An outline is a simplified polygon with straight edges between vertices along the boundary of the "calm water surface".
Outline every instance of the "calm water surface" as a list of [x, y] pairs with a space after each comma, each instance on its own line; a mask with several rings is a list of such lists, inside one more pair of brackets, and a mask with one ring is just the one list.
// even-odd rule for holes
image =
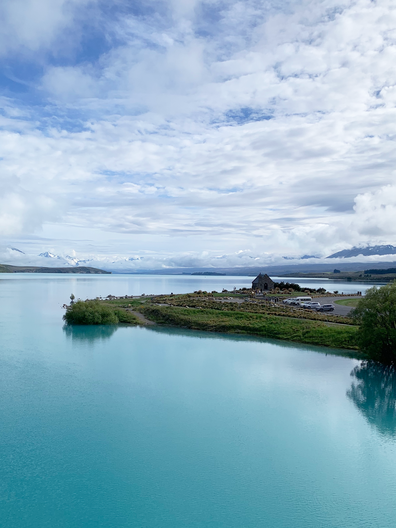
[[63, 329], [61, 306], [72, 292], [82, 298], [100, 295], [186, 291], [248, 285], [249, 277], [95, 277], [0, 275], [0, 525], [5, 528], [106, 527], [213, 527], [328, 528], [395, 527], [396, 453], [395, 379], [353, 360], [322, 353], [318, 349], [278, 342], [166, 329], [91, 327]]

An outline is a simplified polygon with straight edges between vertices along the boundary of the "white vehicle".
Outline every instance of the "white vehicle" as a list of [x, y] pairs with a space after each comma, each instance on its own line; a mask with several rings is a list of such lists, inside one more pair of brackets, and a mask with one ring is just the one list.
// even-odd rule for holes
[[292, 303], [295, 299], [293, 298], [286, 298], [288, 299], [284, 299], [283, 302], [282, 300], [283, 304], [287, 304], [288, 305]]
[[318, 310], [321, 306], [322, 305], [318, 302], [307, 302], [309, 303], [304, 303], [304, 307], [309, 309], [313, 309]]
[[312, 302], [312, 298], [307, 296], [300, 296], [302, 297], [298, 297], [294, 298], [294, 302], [295, 300], [299, 306], [301, 306], [305, 303]]

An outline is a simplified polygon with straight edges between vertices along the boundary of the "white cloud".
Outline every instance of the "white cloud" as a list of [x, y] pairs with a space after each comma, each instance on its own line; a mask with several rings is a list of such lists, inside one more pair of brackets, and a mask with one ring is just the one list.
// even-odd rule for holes
[[[295, 254], [311, 253], [325, 255], [334, 250], [362, 243], [396, 243], [396, 230], [393, 226], [395, 166], [396, 73], [393, 67], [396, 57], [396, 12], [393, 2], [357, 0], [287, 3], [283, 12], [267, 3], [176, 2], [150, 5], [151, 11], [138, 14], [126, 11], [105, 21], [98, 5], [88, 13], [98, 15], [91, 25], [102, 26], [108, 45], [96, 56], [84, 55], [67, 64], [44, 60], [43, 74], [36, 88], [44, 99], [40, 107], [19, 104], [17, 95], [2, 100], [4, 110], [0, 122], [0, 181], [3, 186], [0, 233], [21, 236], [54, 221], [87, 234], [93, 226], [101, 231], [109, 246], [117, 233], [119, 248], [138, 237], [168, 236], [176, 253], [182, 254], [186, 237], [195, 237], [198, 255], [217, 244], [219, 254], [234, 255], [242, 247], [254, 253]], [[69, 33], [74, 49], [81, 38], [81, 26], [71, 29], [73, 21], [82, 19], [85, 10], [76, 11], [77, 3], [66, 0], [40, 4], [41, 18], [35, 13], [18, 23], [18, 8], [29, 14], [34, 3], [20, 0], [2, 7], [9, 39], [0, 41], [0, 53], [56, 49]], [[83, 2], [87, 9], [95, 3]]]
[[66, 46], [66, 42], [59, 42], [63, 31], [70, 29], [79, 17], [77, 9], [81, 12], [87, 5], [95, 3], [97, 0], [2, 0], [0, 7], [0, 18], [2, 22], [2, 29], [0, 39], [0, 56], [10, 53], [24, 52], [30, 54], [43, 50], [48, 51], [50, 47], [52, 52], [57, 52], [59, 44]]

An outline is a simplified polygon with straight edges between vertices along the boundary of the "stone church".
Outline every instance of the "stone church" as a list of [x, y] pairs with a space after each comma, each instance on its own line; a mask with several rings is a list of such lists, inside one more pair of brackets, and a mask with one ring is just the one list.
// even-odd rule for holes
[[274, 289], [274, 283], [271, 279], [267, 274], [261, 274], [261, 273], [253, 280], [252, 285], [252, 289], [256, 291], [268, 291]]

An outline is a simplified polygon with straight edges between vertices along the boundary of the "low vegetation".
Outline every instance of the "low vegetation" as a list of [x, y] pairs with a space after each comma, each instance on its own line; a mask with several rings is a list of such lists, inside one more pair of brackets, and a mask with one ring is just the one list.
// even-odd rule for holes
[[138, 320], [135, 315], [125, 310], [115, 307], [109, 306], [102, 302], [95, 300], [90, 300], [86, 301], [78, 301], [70, 305], [67, 309], [63, 317], [64, 321], [70, 325], [113, 325], [121, 323], [132, 324], [138, 324]]
[[333, 301], [335, 302], [335, 304], [352, 307], [357, 307], [359, 302], [360, 302], [360, 299], [342, 299], [340, 300]]
[[199, 330], [205, 330], [215, 332], [226, 332], [259, 336], [337, 348], [352, 349], [357, 350], [356, 336], [357, 330], [356, 326], [341, 325], [303, 319], [298, 319], [258, 313], [246, 313], [239, 311], [222, 311], [210, 309], [196, 309], [173, 306], [158, 306], [147, 304], [139, 309], [146, 317], [160, 324], [170, 325]]
[[308, 320], [325, 321], [335, 323], [352, 325], [357, 324], [355, 320], [349, 317], [333, 315], [328, 313], [322, 313], [311, 310], [305, 310], [282, 304], [276, 304], [271, 302], [250, 300], [247, 302], [220, 302], [210, 298], [201, 298], [191, 294], [183, 295], [163, 297], [158, 302], [175, 306], [189, 308], [209, 309], [224, 312], [232, 312], [255, 313]]

